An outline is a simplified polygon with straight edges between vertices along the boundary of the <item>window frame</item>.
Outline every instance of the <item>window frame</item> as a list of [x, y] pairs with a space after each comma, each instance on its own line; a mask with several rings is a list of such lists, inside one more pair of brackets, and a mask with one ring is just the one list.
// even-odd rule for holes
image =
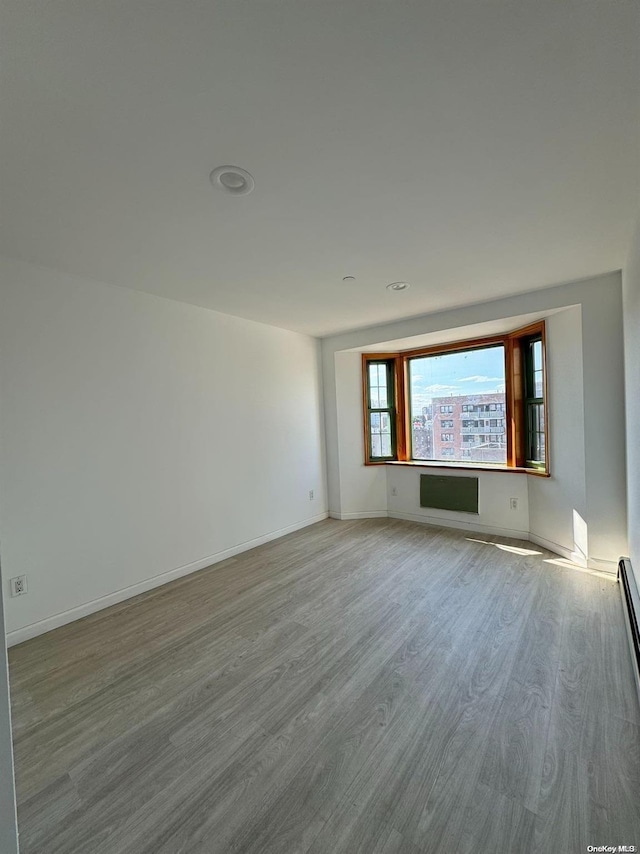
[[[393, 353], [362, 353], [365, 465], [400, 464], [430, 467], [454, 467], [498, 471], [524, 472], [545, 477], [550, 476], [548, 377], [545, 321], [542, 320], [504, 334], [471, 339]], [[475, 462], [413, 459], [411, 444], [410, 384], [408, 377], [409, 361], [414, 358], [481, 349], [500, 345], [504, 347], [505, 365], [505, 402], [503, 410], [496, 406], [492, 416], [504, 418], [506, 428], [507, 464]], [[388, 458], [370, 458], [371, 444], [369, 427], [368, 362], [386, 362], [393, 377], [395, 432], [392, 427], [392, 444], [393, 456]], [[534, 402], [542, 402], [544, 411], [544, 427], [545, 463], [527, 460], [528, 436], [526, 385], [525, 373], [527, 369], [525, 348], [532, 340], [540, 340], [542, 345], [543, 397]], [[460, 415], [469, 418], [471, 413], [467, 410]]]
[[[400, 415], [404, 407], [404, 400], [403, 391], [398, 380], [398, 358], [396, 354], [368, 354], [363, 354], [363, 384], [364, 431], [365, 465], [383, 465], [406, 457], [404, 438], [405, 428], [400, 424], [401, 420]], [[376, 412], [388, 412], [391, 423], [391, 456], [377, 457], [372, 456], [370, 421], [371, 414]], [[387, 407], [370, 407], [370, 400], [369, 371], [367, 367], [371, 364], [385, 364], [387, 372]]]
[[[547, 453], [546, 420], [545, 388], [546, 372], [544, 360], [544, 347], [541, 334], [537, 333], [522, 339], [523, 353], [523, 379], [524, 433], [525, 437], [524, 446], [525, 464], [527, 468], [544, 469], [546, 462], [534, 458], [529, 452], [532, 447], [532, 432], [544, 434], [545, 460]], [[541, 342], [542, 346], [541, 358], [542, 362], [542, 375], [543, 381], [542, 396], [535, 396], [535, 370], [533, 348], [537, 342]], [[542, 406], [545, 417], [545, 429], [541, 431], [534, 431], [532, 427], [531, 414], [533, 407]]]

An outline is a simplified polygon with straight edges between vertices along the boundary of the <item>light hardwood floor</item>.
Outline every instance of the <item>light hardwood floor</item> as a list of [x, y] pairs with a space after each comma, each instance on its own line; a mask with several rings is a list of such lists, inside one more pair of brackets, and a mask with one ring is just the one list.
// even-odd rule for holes
[[640, 719], [617, 584], [545, 561], [553, 556], [529, 544], [393, 520], [325, 521], [11, 649], [10, 655], [22, 854], [216, 854], [222, 852], [297, 854], [515, 854], [584, 853], [589, 845], [640, 845]]

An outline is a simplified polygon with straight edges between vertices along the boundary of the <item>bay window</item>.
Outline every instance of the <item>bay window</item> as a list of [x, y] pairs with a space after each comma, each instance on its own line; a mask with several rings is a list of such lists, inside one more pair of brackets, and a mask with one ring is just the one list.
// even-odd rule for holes
[[363, 354], [363, 376], [365, 464], [403, 462], [489, 468], [523, 470], [539, 474], [549, 474], [547, 428], [545, 327], [543, 321], [506, 334], [399, 353]]

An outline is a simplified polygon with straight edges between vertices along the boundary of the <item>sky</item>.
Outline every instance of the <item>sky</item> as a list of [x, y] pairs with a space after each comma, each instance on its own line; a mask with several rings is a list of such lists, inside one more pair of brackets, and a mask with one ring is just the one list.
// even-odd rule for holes
[[410, 363], [411, 393], [412, 415], [422, 415], [422, 407], [430, 403], [434, 397], [442, 397], [495, 392], [505, 392], [505, 382], [504, 347], [500, 347], [414, 359]]

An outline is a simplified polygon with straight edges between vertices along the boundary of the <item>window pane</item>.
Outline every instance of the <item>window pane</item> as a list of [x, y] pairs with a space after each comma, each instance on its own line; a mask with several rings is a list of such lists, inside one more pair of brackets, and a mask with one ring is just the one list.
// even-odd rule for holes
[[369, 406], [372, 408], [379, 408], [378, 378], [378, 365], [375, 363], [369, 365]]
[[529, 462], [545, 463], [545, 445], [544, 422], [544, 404], [532, 403], [528, 405], [527, 419], [528, 425], [528, 441], [527, 458]]
[[534, 393], [535, 397], [539, 398], [543, 397], [543, 374], [541, 370], [534, 372]]
[[387, 412], [370, 413], [371, 453], [372, 458], [390, 457], [393, 455], [392, 446], [392, 423], [390, 414]]
[[387, 381], [387, 373], [386, 366], [382, 364], [378, 364], [378, 385], [380, 389], [386, 389]]
[[389, 404], [388, 385], [387, 366], [384, 364], [374, 362], [369, 364], [369, 407], [373, 409], [387, 407]]
[[540, 340], [536, 340], [533, 345], [533, 367], [534, 371], [542, 371], [542, 344]]
[[489, 419], [488, 413], [505, 407], [505, 348], [501, 345], [463, 352], [413, 358], [409, 362], [409, 377], [411, 397], [412, 455], [414, 459], [455, 459], [473, 462], [506, 463], [506, 427], [502, 419]]

